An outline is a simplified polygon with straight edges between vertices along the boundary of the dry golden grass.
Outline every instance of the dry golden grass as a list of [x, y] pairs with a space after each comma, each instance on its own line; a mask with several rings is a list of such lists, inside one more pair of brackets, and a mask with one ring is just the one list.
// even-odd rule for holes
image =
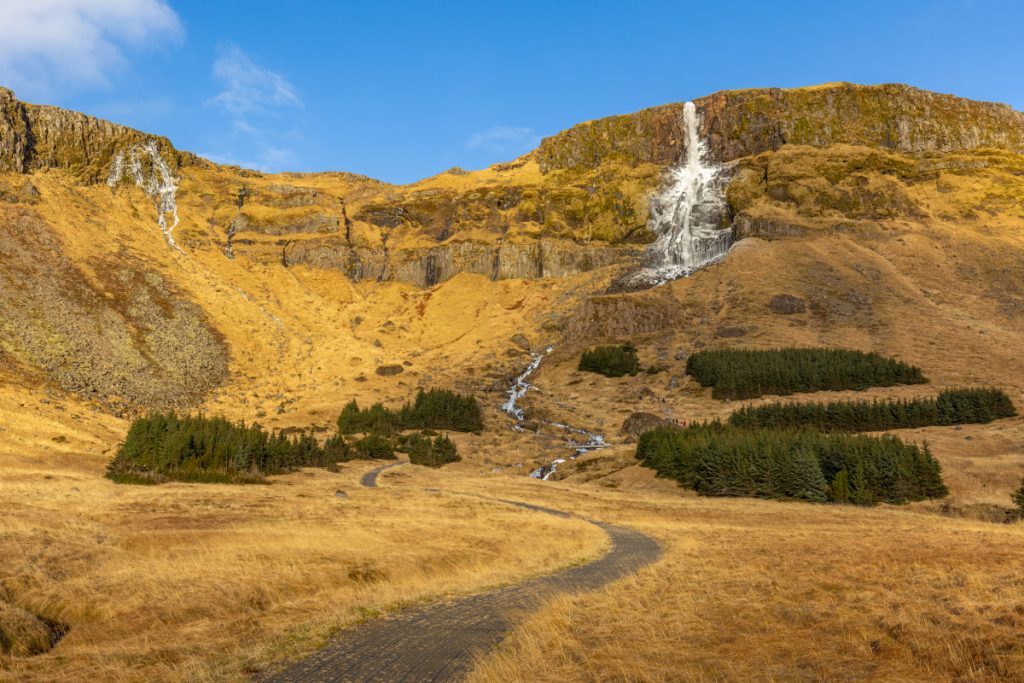
[[954, 520], [892, 508], [862, 509], [752, 501], [668, 497], [651, 493], [642, 501], [629, 495], [591, 492], [586, 496], [561, 490], [560, 504], [646, 531], [665, 545], [665, 559], [604, 591], [557, 600], [527, 621], [493, 656], [483, 658], [470, 680], [474, 683], [521, 681], [1004, 681], [1024, 679], [1024, 652], [1018, 635], [1024, 623], [1024, 526]]
[[[357, 478], [372, 464], [354, 463], [337, 474], [311, 470], [276, 478], [271, 486], [164, 485], [157, 487], [116, 486], [100, 478], [103, 460], [87, 458], [88, 467], [49, 469], [5, 455], [0, 493], [1, 596], [20, 609], [71, 624], [71, 631], [55, 651], [35, 657], [0, 658], [0, 680], [233, 680], [279, 659], [309, 652], [340, 628], [409, 604], [512, 582], [597, 555], [607, 541], [599, 530], [578, 520], [565, 520], [479, 500], [424, 493], [419, 486], [391, 486], [374, 490], [358, 487]], [[385, 476], [397, 482], [415, 477], [398, 470]], [[334, 497], [338, 488], [349, 494], [345, 499]]]

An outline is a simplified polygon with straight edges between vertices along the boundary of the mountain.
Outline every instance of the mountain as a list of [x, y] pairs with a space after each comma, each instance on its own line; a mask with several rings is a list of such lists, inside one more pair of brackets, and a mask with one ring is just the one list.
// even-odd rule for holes
[[[995, 386], [1024, 403], [1024, 115], [1009, 108], [896, 85], [839, 85], [732, 91], [576, 125], [518, 159], [475, 172], [453, 169], [402, 187], [348, 173], [268, 174], [216, 164], [173, 147], [169, 140], [57, 108], [26, 104], [0, 88], [0, 506], [0, 557], [0, 680], [247, 680], [316, 650], [341, 629], [407, 605], [484, 591], [602, 557], [610, 540], [592, 518], [656, 537], [664, 554], [636, 579], [556, 602], [478, 668], [474, 680], [601, 679], [618, 671], [658, 678], [811, 679], [1020, 679], [1020, 610], [1008, 594], [1021, 565], [1021, 526], [1009, 500], [1023, 475], [1024, 418], [896, 431], [901, 439], [930, 445], [950, 496], [906, 505], [866, 507], [694, 496], [636, 464], [636, 426], [727, 418], [735, 408], [777, 399], [718, 400], [685, 373], [688, 356], [701, 349], [823, 346], [877, 351], [920, 367], [929, 384], [783, 397], [778, 401], [931, 397], [947, 387]], [[170, 407], [327, 437], [346, 403], [399, 405], [428, 386], [473, 393], [483, 412], [484, 430], [451, 435], [463, 460], [436, 470], [411, 465], [388, 471], [377, 490], [359, 484], [376, 464], [358, 461], [275, 476], [270, 487], [211, 484], [118, 485], [102, 477], [135, 415]], [[582, 350], [609, 343], [634, 345], [645, 373], [610, 378], [577, 370]]]
[[[215, 390], [283, 394], [302, 384], [348, 382], [387, 362], [457, 354], [481, 387], [509, 372], [507, 362], [495, 363], [507, 338], [519, 331], [548, 342], [583, 342], [603, 336], [660, 330], [685, 322], [666, 291], [623, 298], [599, 294], [612, 274], [635, 269], [651, 241], [650, 199], [686, 152], [681, 103], [585, 123], [544, 140], [535, 152], [475, 173], [454, 169], [403, 187], [347, 173], [269, 174], [217, 165], [173, 148], [168, 140], [73, 112], [20, 102], [0, 89], [0, 279], [13, 296], [0, 301], [1, 348], [8, 378], [45, 377], [53, 385], [109, 406], [194, 406]], [[774, 290], [803, 290], [817, 316], [809, 324], [827, 329], [857, 322], [856, 339], [885, 343], [878, 288], [913, 296], [938, 311], [963, 303], [965, 289], [978, 299], [971, 314], [989, 313], [1004, 327], [1019, 315], [1021, 289], [1019, 239], [1024, 114], [1003, 105], [976, 102], [899, 85], [831, 84], [809, 88], [729, 91], [694, 100], [710, 157], [724, 169], [727, 222], [738, 242], [734, 255], [703, 277], [667, 289], [697, 289], [713, 278], [745, 291], [751, 286], [747, 271], [765, 261], [802, 261], [770, 290], [764, 281], [729, 308], [733, 319], [745, 307], [760, 311]], [[486, 330], [459, 315], [467, 307], [478, 317], [500, 319]], [[813, 257], [814, 251], [849, 252], [841, 263]], [[751, 242], [750, 238], [786, 241], [780, 245]]]

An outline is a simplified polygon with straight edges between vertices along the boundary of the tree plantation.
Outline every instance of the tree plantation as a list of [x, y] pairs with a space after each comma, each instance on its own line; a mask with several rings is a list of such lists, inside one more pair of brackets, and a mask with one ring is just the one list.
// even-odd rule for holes
[[737, 427], [812, 427], [825, 431], [883, 431], [892, 429], [963, 424], [980, 424], [1017, 415], [1016, 411], [1009, 397], [1001, 390], [989, 388], [945, 390], [936, 397], [896, 401], [856, 401], [781, 403], [777, 402], [758, 406], [747, 406], [732, 412], [728, 424]]
[[719, 399], [747, 399], [769, 394], [782, 395], [829, 390], [862, 390], [872, 387], [882, 387], [900, 384], [921, 384], [927, 382], [919, 368], [878, 354], [844, 349], [812, 348], [786, 348], [773, 350], [729, 349], [697, 352], [688, 358], [686, 372], [704, 387], [713, 386], [712, 397]]
[[661, 476], [671, 478], [703, 495], [798, 499], [818, 502], [899, 503], [946, 496], [947, 491], [940, 475], [940, 467], [925, 445], [907, 444], [891, 436], [874, 437], [862, 435], [828, 434], [812, 429], [744, 429], [713, 422], [680, 429], [663, 427], [642, 434], [638, 440], [637, 457]]

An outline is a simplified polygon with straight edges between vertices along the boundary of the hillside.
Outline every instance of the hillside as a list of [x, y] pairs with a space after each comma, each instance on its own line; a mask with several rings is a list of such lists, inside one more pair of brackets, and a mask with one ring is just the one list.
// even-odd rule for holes
[[[0, 602], [73, 624], [64, 649], [73, 656], [8, 661], [14, 677], [73, 678], [94, 669], [139, 680], [238, 679], [276, 660], [309, 651], [339, 627], [420, 600], [497, 585], [600, 554], [604, 537], [578, 520], [536, 521], [525, 512], [496, 511], [483, 502], [440, 498], [428, 486], [487, 496], [513, 495], [643, 529], [666, 545], [666, 561], [650, 569], [659, 587], [708, 582], [723, 596], [700, 631], [704, 647], [728, 660], [738, 653], [715, 632], [736, 631], [790, 662], [802, 651], [839, 651], [844, 661], [875, 657], [892, 677], [923, 670], [934, 635], [969, 626], [976, 640], [942, 652], [939, 679], [1010, 680], [1022, 669], [1004, 648], [1018, 597], [986, 593], [1019, 566], [1020, 525], [1007, 525], [1011, 493], [1024, 475], [1024, 419], [901, 432], [908, 441], [929, 441], [951, 493], [946, 499], [869, 510], [693, 497], [635, 464], [633, 438], [620, 428], [633, 412], [686, 422], [726, 416], [741, 403], [716, 401], [684, 372], [687, 356], [702, 348], [827, 346], [879, 351], [921, 367], [931, 384], [840, 393], [861, 399], [931, 395], [951, 386], [997, 386], [1024, 406], [1024, 156], [1024, 112], [898, 85], [861, 86], [841, 83], [804, 88], [727, 91], [696, 99], [697, 134], [718, 174], [723, 206], [709, 221], [732, 237], [729, 252], [685, 277], [657, 286], [622, 285], [648, 261], [657, 238], [651, 200], [689, 157], [684, 103], [574, 125], [517, 160], [476, 171], [450, 170], [403, 187], [344, 172], [267, 174], [208, 162], [157, 137], [74, 112], [20, 102], [0, 87], [0, 472], [6, 575], [0, 577]], [[280, 476], [269, 487], [117, 486], [100, 478], [133, 415], [150, 408], [198, 410], [277, 428], [313, 426], [325, 436], [347, 401], [397, 403], [432, 385], [474, 394], [484, 410], [485, 430], [454, 436], [463, 461], [436, 472], [393, 472], [394, 493], [359, 492], [336, 528], [334, 489], [354, 486], [363, 465]], [[626, 673], [637, 664], [603, 640], [599, 598], [554, 607], [514, 643], [516, 655], [488, 661], [477, 680], [537, 680], [551, 651], [530, 649], [529, 637], [575, 638]], [[898, 619], [879, 606], [842, 612], [845, 641], [831, 640], [802, 612], [803, 637], [786, 629], [801, 594], [823, 609], [831, 598], [821, 573], [831, 559], [869, 567], [845, 574], [837, 591], [859, 605], [858, 585], [877, 586], [879, 604], [906, 604]], [[580, 352], [599, 343], [636, 344], [642, 365], [665, 371], [611, 379], [576, 370]], [[573, 453], [565, 432], [546, 420], [601, 434], [610, 446], [562, 463], [547, 483], [518, 477]], [[523, 400], [523, 432], [501, 408], [515, 377], [550, 345]], [[931, 577], [934, 598], [958, 579], [971, 585], [938, 617], [908, 593], [921, 576]], [[729, 614], [767, 575], [775, 582], [761, 626]], [[904, 546], [908, 536], [939, 553], [971, 538], [951, 569]], [[189, 555], [201, 539], [210, 573], [188, 598]], [[652, 652], [636, 649], [699, 678], [698, 656]], [[676, 629], [689, 632], [702, 607], [680, 593]], [[643, 606], [651, 599], [636, 582], [609, 594]], [[594, 675], [588, 662], [558, 661], [567, 679]], [[772, 569], [773, 548], [757, 537], [787, 549], [785, 570]], [[731, 572], [737, 547], [758, 575]], [[458, 527], [451, 539], [438, 535], [434, 519]], [[896, 585], [885, 584], [884, 566], [900, 567]], [[822, 564], [804, 568], [793, 559], [817, 554]], [[787, 680], [807, 673], [794, 664], [777, 675]], [[246, 635], [228, 646], [223, 624]], [[823, 530], [838, 540], [826, 548], [814, 540]], [[969, 555], [985, 550], [987, 560], [969, 568]], [[109, 597], [128, 585], [123, 604]], [[737, 664], [736, 681], [753, 671]]]

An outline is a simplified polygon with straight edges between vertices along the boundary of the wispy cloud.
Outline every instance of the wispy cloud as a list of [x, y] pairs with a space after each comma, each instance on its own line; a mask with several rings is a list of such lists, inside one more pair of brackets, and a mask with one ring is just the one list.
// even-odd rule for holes
[[499, 153], [506, 152], [522, 153], [531, 150], [539, 144], [540, 136], [530, 127], [521, 127], [496, 126], [474, 133], [465, 140], [466, 149]]
[[220, 89], [218, 93], [207, 100], [207, 104], [219, 110], [229, 121], [229, 128], [219, 136], [217, 149], [200, 155], [217, 163], [235, 165], [266, 172], [280, 171], [297, 161], [291, 144], [301, 141], [301, 127], [296, 123], [294, 110], [303, 108], [303, 103], [295, 88], [286, 76], [257, 64], [237, 45], [229, 44], [222, 48], [212, 66], [211, 77]]
[[213, 77], [224, 89], [212, 98], [211, 102], [233, 115], [239, 116], [281, 107], [302, 107], [302, 102], [296, 93], [294, 86], [282, 75], [257, 65], [236, 45], [229, 45], [222, 49], [221, 53], [213, 65]]
[[53, 88], [109, 86], [111, 74], [127, 65], [126, 50], [148, 48], [180, 40], [184, 32], [177, 15], [164, 0], [0, 0], [0, 82], [14, 88], [27, 97], [46, 97]]

